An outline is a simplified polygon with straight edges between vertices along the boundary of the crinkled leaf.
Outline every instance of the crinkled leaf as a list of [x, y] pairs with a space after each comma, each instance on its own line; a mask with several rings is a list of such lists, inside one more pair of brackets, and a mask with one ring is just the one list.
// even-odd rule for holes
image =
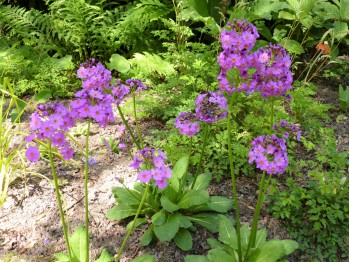
[[113, 207], [109, 210], [107, 212], [107, 218], [113, 220], [118, 220], [126, 218], [135, 215], [137, 211], [137, 208], [132, 207], [128, 205], [119, 204], [119, 205]]
[[129, 189], [127, 189], [123, 187], [113, 187], [112, 190], [112, 192], [116, 200], [119, 204], [130, 205], [139, 205], [141, 201], [141, 194], [135, 190]]
[[232, 199], [229, 199], [225, 197], [217, 196], [211, 196], [208, 203], [209, 208], [214, 211], [223, 213], [228, 211], [232, 209], [234, 204]]
[[236, 249], [238, 248], [237, 236], [236, 231], [233, 225], [233, 221], [225, 216], [220, 215], [219, 226], [219, 240], [224, 243], [230, 246], [231, 248]]
[[146, 246], [150, 244], [153, 238], [154, 234], [153, 227], [154, 227], [153, 225], [149, 227], [145, 232], [141, 238], [140, 242], [142, 246]]
[[154, 214], [151, 219], [152, 219], [152, 220], [153, 225], [160, 226], [158, 225], [162, 225], [164, 224], [166, 220], [166, 216], [165, 211], [166, 210], [162, 209], [161, 210]]
[[213, 249], [208, 252], [208, 257], [211, 262], [234, 262], [236, 261], [235, 257], [228, 254], [228, 253], [223, 250], [219, 249]]
[[180, 221], [179, 223], [179, 218], [177, 214], [169, 214], [168, 216], [167, 214], [166, 220], [164, 224], [158, 226], [154, 225], [154, 232], [157, 237], [160, 241], [169, 241], [174, 238], [179, 229]]
[[204, 204], [204, 203], [208, 202], [209, 198], [209, 195], [207, 191], [203, 190], [188, 190], [183, 196], [178, 203], [178, 206], [181, 208], [185, 209], [189, 209], [192, 207]]
[[193, 188], [195, 190], [206, 190], [208, 187], [212, 178], [212, 175], [209, 173], [203, 173], [205, 174], [200, 174], [197, 178], [197, 179]]
[[213, 233], [217, 233], [219, 229], [218, 228], [219, 218], [217, 214], [209, 213], [203, 213], [199, 214], [193, 215], [189, 217], [191, 221], [196, 223], [202, 226], [207, 229], [211, 232]]
[[170, 201], [168, 197], [164, 195], [162, 195], [161, 199], [160, 199], [162, 207], [168, 212], [173, 212], [179, 209], [179, 206]]
[[78, 226], [75, 230], [73, 234], [69, 239], [70, 247], [71, 247], [72, 255], [73, 262], [78, 262], [87, 260], [86, 259], [86, 252], [87, 248], [86, 235], [86, 229], [82, 226]]
[[192, 249], [192, 245], [193, 245], [192, 241], [192, 237], [189, 231], [184, 228], [180, 228], [174, 238], [175, 243], [178, 247], [184, 251], [187, 251]]

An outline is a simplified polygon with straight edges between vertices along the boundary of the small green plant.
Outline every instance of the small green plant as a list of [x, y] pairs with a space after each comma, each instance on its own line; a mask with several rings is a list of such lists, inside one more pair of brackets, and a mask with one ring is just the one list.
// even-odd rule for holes
[[347, 112], [349, 107], [349, 89], [344, 89], [342, 85], [339, 85], [339, 97], [340, 107], [343, 112]]
[[[298, 244], [294, 241], [290, 240], [266, 240], [267, 234], [266, 229], [261, 229], [257, 231], [255, 245], [248, 253], [248, 243], [250, 238], [251, 232], [247, 225], [245, 225], [240, 228], [242, 243], [243, 261], [248, 261], [252, 262], [265, 261], [273, 262], [278, 261], [293, 252], [298, 248]], [[211, 249], [209, 251], [207, 256], [191, 255], [185, 257], [185, 262], [194, 262], [201, 261], [209, 262], [224, 261], [231, 262], [238, 261], [238, 257], [237, 253], [238, 247], [238, 242], [237, 233], [233, 225], [234, 225], [232, 220], [224, 216], [220, 216], [219, 225], [219, 241], [214, 238], [209, 238], [207, 241]]]
[[[185, 156], [178, 160], [172, 171], [172, 177], [168, 180], [169, 186], [165, 189], [160, 191], [152, 186], [150, 187], [140, 183], [135, 184], [134, 189], [130, 189], [123, 187], [113, 187], [113, 193], [118, 204], [107, 212], [107, 218], [114, 220], [118, 220], [133, 216], [138, 212], [138, 208], [145, 195], [144, 202], [139, 213], [143, 217], [139, 217], [137, 221], [137, 226], [141, 226], [150, 221], [151, 223], [141, 239], [141, 244], [145, 246], [151, 243], [155, 239], [162, 241], [169, 241], [173, 240], [178, 247], [186, 251], [192, 249], [192, 238], [190, 232], [195, 230], [193, 223], [203, 226], [211, 232], [214, 233], [218, 232], [217, 224], [218, 220], [218, 213], [225, 213], [233, 207], [233, 201], [227, 198], [218, 196], [209, 196], [206, 190], [210, 183], [212, 175], [208, 174], [203, 174], [199, 175], [197, 180], [187, 185], [187, 168], [189, 163], [189, 157]], [[127, 226], [130, 228], [133, 221]]]

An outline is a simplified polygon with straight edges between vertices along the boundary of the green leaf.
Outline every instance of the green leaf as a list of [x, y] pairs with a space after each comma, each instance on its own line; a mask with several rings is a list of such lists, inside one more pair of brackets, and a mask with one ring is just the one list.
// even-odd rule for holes
[[209, 238], [208, 240], [207, 238], [207, 243], [208, 243], [211, 249], [225, 249], [225, 245], [220, 242], [214, 238]]
[[175, 243], [178, 247], [184, 251], [188, 251], [192, 249], [192, 245], [193, 245], [192, 241], [192, 237], [188, 230], [187, 230], [184, 228], [180, 228], [180, 229], [177, 233], [174, 238]]
[[180, 200], [178, 204], [179, 207], [184, 209], [188, 209], [195, 206], [204, 204], [204, 203], [208, 202], [209, 198], [209, 193], [204, 190], [190, 190], [186, 192]]
[[82, 226], [78, 226], [73, 234], [70, 238], [69, 241], [72, 253], [72, 256], [73, 262], [77, 262], [86, 261], [86, 252], [87, 248], [86, 235], [86, 229]]
[[189, 255], [185, 257], [185, 262], [210, 262], [210, 261], [206, 256], [196, 255]]
[[259, 248], [260, 247], [264, 244], [265, 244], [266, 240], [267, 234], [266, 228], [264, 228], [262, 229], [257, 231], [256, 239], [255, 243], [255, 247]]
[[154, 231], [153, 230], [154, 226], [153, 225], [149, 227], [145, 232], [141, 238], [140, 242], [142, 246], [146, 246], [150, 244], [152, 240], [154, 235]]
[[141, 201], [141, 195], [138, 191], [130, 189], [127, 189], [123, 187], [113, 187], [112, 190], [112, 192], [116, 200], [119, 204], [130, 205], [139, 205]]
[[211, 196], [208, 203], [209, 208], [214, 211], [223, 213], [228, 211], [232, 209], [234, 204], [232, 199], [229, 199], [225, 197], [217, 196]]
[[132, 260], [132, 262], [155, 262], [156, 260], [155, 256], [148, 254], [144, 254]]
[[66, 56], [59, 59], [55, 59], [55, 63], [58, 68], [63, 70], [67, 70], [75, 67], [74, 66], [74, 65], [72, 61], [72, 55], [66, 55]]
[[[145, 218], [137, 218], [136, 222], [135, 223], [135, 228], [137, 228], [147, 223], [147, 219]], [[129, 222], [126, 228], [128, 230], [130, 229], [133, 223], [133, 220]]]
[[193, 215], [189, 217], [191, 221], [196, 223], [202, 226], [207, 229], [212, 233], [217, 233], [219, 229], [218, 228], [219, 219], [218, 214], [208, 213], [203, 213], [199, 214]]
[[178, 210], [179, 208], [179, 206], [170, 201], [168, 197], [164, 195], [163, 195], [160, 200], [161, 202], [162, 207], [168, 212], [173, 212]]
[[172, 176], [169, 180], [169, 186], [171, 186], [177, 193], [179, 190], [179, 179], [180, 179], [184, 176], [187, 169], [189, 159], [189, 155], [186, 155], [184, 156], [176, 162], [172, 170]]
[[252, 258], [252, 261], [257, 262], [262, 262], [269, 261], [274, 262], [284, 257], [289, 254], [291, 254], [294, 250], [298, 248], [298, 244], [294, 241], [290, 240], [270, 240], [272, 241], [268, 241], [263, 245], [262, 245], [260, 249], [254, 251], [254, 253], [251, 258]]
[[231, 256], [226, 252], [224, 250], [218, 249], [213, 249], [208, 252], [208, 257], [211, 262], [219, 262], [217, 261], [224, 262], [235, 262], [236, 260], [236, 258], [232, 256]]
[[338, 41], [345, 37], [349, 34], [348, 24], [344, 22], [334, 22], [334, 27], [332, 31], [333, 35], [332, 33], [333, 38], [337, 39]]
[[101, 255], [100, 256], [95, 262], [112, 262], [114, 261], [114, 257], [107, 251], [108, 250], [104, 248], [102, 251]]
[[161, 225], [157, 226], [155, 224], [154, 228], [154, 232], [157, 237], [160, 241], [169, 241], [174, 238], [179, 229], [180, 221], [179, 223], [179, 218], [177, 214], [170, 214], [168, 215], [167, 215], [165, 223]]
[[279, 18], [287, 20], [294, 20], [296, 19], [295, 15], [292, 14], [292, 13], [285, 11], [280, 11], [278, 15], [278, 19]]
[[43, 90], [38, 93], [34, 96], [34, 100], [38, 103], [45, 103], [48, 99], [52, 97], [51, 90], [47, 89], [46, 89], [44, 90]]
[[185, 216], [180, 213], [178, 213], [179, 217], [178, 215], [180, 223], [180, 227], [186, 228], [190, 228], [192, 225], [193, 227], [193, 225], [189, 218]]
[[219, 240], [224, 243], [230, 246], [231, 248], [236, 249], [238, 248], [237, 236], [236, 231], [233, 225], [233, 221], [225, 216], [220, 215], [219, 226]]
[[118, 220], [123, 219], [127, 217], [133, 216], [136, 214], [137, 210], [137, 209], [128, 205], [119, 204], [119, 205], [112, 207], [109, 211], [108, 209], [106, 217], [109, 219], [114, 220]]
[[122, 56], [117, 54], [113, 54], [110, 59], [110, 63], [106, 63], [108, 69], [111, 70], [116, 70], [121, 73], [127, 73], [130, 69], [130, 65], [129, 61]]
[[206, 190], [208, 187], [212, 178], [212, 175], [209, 173], [203, 173], [205, 174], [200, 174], [197, 178], [196, 182], [193, 188], [195, 190]]
[[57, 260], [57, 261], [64, 262], [70, 262], [69, 260], [69, 256], [67, 254], [63, 253], [57, 253], [54, 255]]
[[247, 225], [243, 225], [241, 228], [241, 232], [240, 230], [241, 236], [241, 242], [242, 250], [246, 250], [249, 242], [250, 232], [250, 230]]
[[301, 54], [305, 52], [303, 48], [300, 43], [294, 40], [285, 38], [280, 42], [280, 45], [284, 47], [289, 53], [296, 54]]
[[154, 214], [151, 219], [153, 224], [157, 226], [159, 225], [163, 225], [164, 224], [166, 220], [166, 216], [165, 211], [166, 210], [162, 209], [161, 210]]

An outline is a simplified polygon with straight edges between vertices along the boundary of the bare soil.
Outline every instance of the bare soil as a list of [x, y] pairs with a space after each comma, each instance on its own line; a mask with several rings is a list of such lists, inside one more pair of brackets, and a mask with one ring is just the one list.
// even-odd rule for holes
[[[42, 159], [36, 164], [28, 164], [28, 169], [38, 172], [49, 179], [43, 179], [33, 175], [27, 175], [25, 180], [19, 180], [14, 182], [9, 191], [7, 200], [0, 210], [0, 261], [53, 261], [53, 254], [57, 252], [65, 252], [65, 246], [58, 208], [52, 182], [52, 178], [48, 162]], [[90, 148], [92, 149], [92, 156], [98, 163], [90, 168], [89, 195], [89, 208], [91, 243], [91, 260], [95, 261], [104, 247], [112, 254], [116, 254], [126, 234], [126, 226], [128, 221], [112, 221], [106, 218], [106, 212], [116, 204], [110, 189], [115, 186], [121, 186], [120, 179], [124, 180], [127, 185], [131, 187], [136, 180], [135, 172], [129, 166], [131, 160], [128, 155], [121, 153], [116, 154], [108, 151], [101, 145], [100, 138], [111, 137], [115, 139], [118, 135], [117, 128], [121, 121], [118, 117], [116, 122], [103, 129], [94, 124], [91, 130]], [[193, 250], [185, 252], [176, 247], [174, 243], [159, 243], [143, 248], [139, 242], [143, 229], [136, 229], [129, 240], [121, 261], [130, 261], [134, 258], [144, 253], [156, 255], [158, 261], [184, 261], [184, 257], [188, 254], [205, 254], [210, 249], [205, 239], [214, 236], [203, 228], [199, 228], [193, 235], [194, 244]], [[83, 178], [81, 170], [74, 166], [70, 166], [60, 163], [58, 167], [62, 191], [65, 201], [64, 206], [69, 215], [71, 229], [84, 224], [85, 215]], [[348, 150], [349, 144], [349, 115], [341, 112], [338, 103], [338, 89], [330, 83], [323, 83], [319, 85], [318, 97], [315, 97], [322, 103], [334, 105], [330, 112], [331, 119], [324, 124], [335, 129], [338, 151]], [[243, 224], [251, 224], [257, 196], [257, 191], [259, 178], [242, 177], [237, 178], [237, 184], [241, 215]], [[281, 222], [270, 216], [263, 207], [259, 222], [259, 227], [267, 227], [269, 234], [269, 238], [285, 239], [289, 237]], [[231, 181], [228, 179], [211, 185], [209, 189], [210, 194], [232, 197]], [[341, 120], [336, 121], [337, 115], [345, 114]], [[143, 123], [142, 126], [146, 131], [150, 123]], [[84, 135], [79, 138], [83, 144]], [[290, 259], [298, 261], [295, 257]]]

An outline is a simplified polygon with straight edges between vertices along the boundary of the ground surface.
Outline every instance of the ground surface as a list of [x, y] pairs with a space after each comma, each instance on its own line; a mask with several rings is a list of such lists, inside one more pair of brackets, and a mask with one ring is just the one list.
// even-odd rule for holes
[[[26, 183], [14, 183], [9, 192], [7, 201], [0, 210], [0, 261], [10, 257], [10, 254], [15, 254], [11, 261], [50, 261], [53, 253], [64, 251], [65, 247], [54, 189], [48, 180], [42, 179], [35, 176], [28, 176]], [[136, 180], [135, 172], [127, 166], [132, 162], [127, 154], [117, 154], [106, 151], [100, 144], [100, 137], [118, 137], [117, 128], [120, 123], [118, 119], [117, 123], [110, 125], [104, 130], [93, 124], [91, 140], [92, 155], [97, 163], [90, 170], [89, 194], [91, 243], [92, 262], [105, 246], [112, 254], [116, 254], [126, 232], [126, 221], [111, 221], [106, 218], [106, 213], [115, 203], [111, 190], [112, 186], [120, 186], [119, 179], [123, 178], [130, 187]], [[139, 243], [139, 237], [142, 233], [140, 229], [136, 229], [130, 238], [121, 261], [128, 261], [146, 252], [157, 256], [157, 261], [184, 261], [184, 256], [188, 254], [205, 254], [209, 248], [205, 240], [213, 235], [200, 227], [193, 236], [194, 246], [192, 251], [184, 252], [175, 247], [174, 243], [160, 243], [147, 247], [142, 247]], [[71, 229], [84, 223], [83, 178], [78, 168], [60, 164], [59, 169], [65, 203], [70, 219]], [[318, 92], [318, 100], [323, 103], [328, 103], [335, 106], [330, 111], [331, 120], [327, 121], [326, 125], [335, 129], [338, 150], [348, 150], [349, 143], [348, 113], [337, 123], [336, 118], [341, 113], [338, 104], [338, 88], [330, 83], [321, 82]], [[242, 219], [242, 223], [251, 224], [255, 204], [258, 179], [238, 177], [237, 184]], [[276, 238], [287, 239], [288, 235], [280, 222], [274, 219], [263, 210], [258, 226], [268, 227], [269, 238]], [[210, 194], [215, 195], [231, 196], [231, 180], [225, 180], [219, 183], [212, 184], [209, 190]], [[28, 167], [52, 179], [48, 163], [41, 160], [38, 164], [28, 164]], [[148, 128], [147, 123], [143, 123], [144, 128]], [[79, 138], [82, 142], [84, 137]]]

